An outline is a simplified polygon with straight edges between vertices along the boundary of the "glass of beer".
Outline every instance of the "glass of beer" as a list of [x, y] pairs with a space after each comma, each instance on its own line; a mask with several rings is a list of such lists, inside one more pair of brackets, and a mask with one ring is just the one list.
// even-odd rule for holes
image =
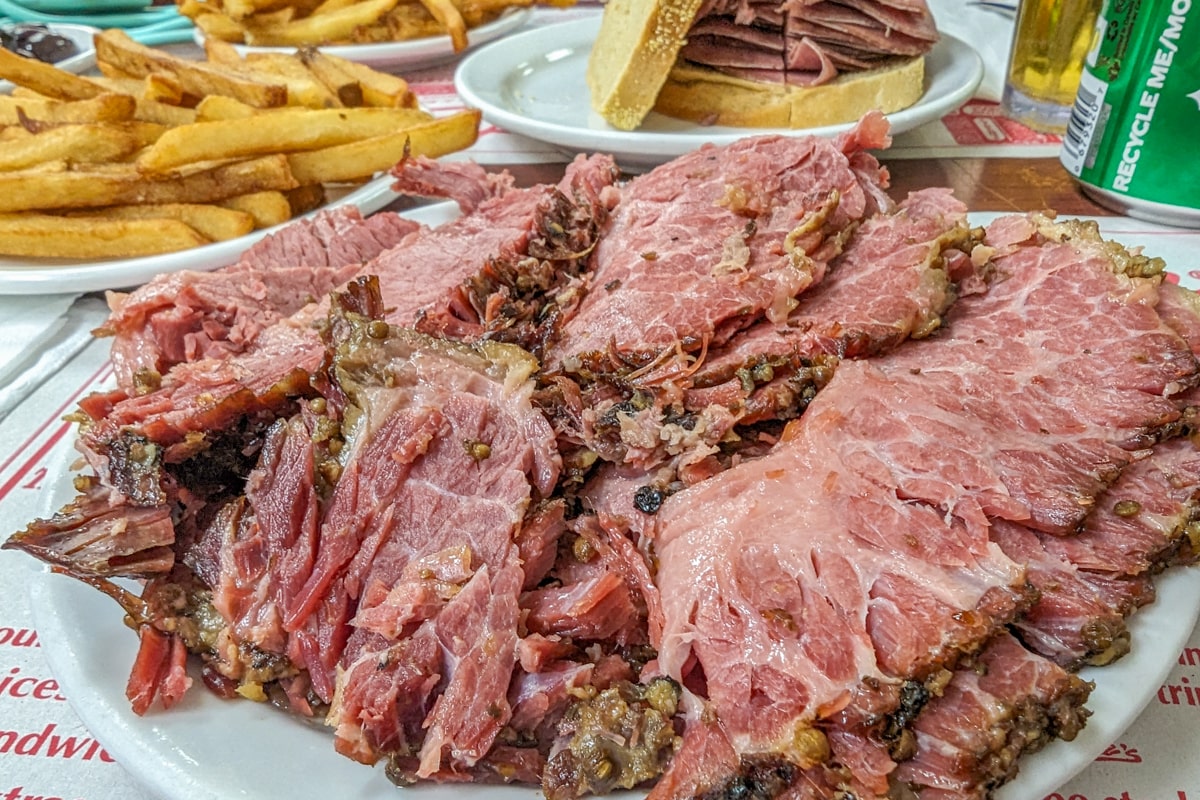
[[1065, 132], [1077, 91], [1084, 62], [1096, 36], [1096, 22], [1104, 0], [1020, 0], [1002, 102], [1009, 116], [1038, 131], [1061, 134]]

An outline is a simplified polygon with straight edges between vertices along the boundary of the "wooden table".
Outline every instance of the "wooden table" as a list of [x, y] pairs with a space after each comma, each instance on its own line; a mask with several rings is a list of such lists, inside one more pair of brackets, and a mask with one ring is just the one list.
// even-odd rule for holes
[[[891, 195], [899, 200], [912, 190], [936, 186], [948, 186], [973, 211], [1018, 212], [1054, 209], [1061, 215], [1112, 216], [1113, 212], [1095, 203], [1082, 193], [1074, 179], [1055, 158], [960, 158], [888, 159], [885, 151], [881, 156], [891, 175]], [[519, 185], [556, 181], [562, 174], [563, 164], [532, 164], [508, 166]]]
[[887, 160], [885, 153], [883, 159], [892, 175], [892, 195], [899, 198], [911, 190], [932, 186], [949, 186], [971, 211], [1018, 212], [1054, 209], [1061, 215], [1111, 216], [1113, 212], [1095, 203], [1082, 193], [1074, 179], [1055, 158], [1035, 159], [1007, 158], [958, 158]]

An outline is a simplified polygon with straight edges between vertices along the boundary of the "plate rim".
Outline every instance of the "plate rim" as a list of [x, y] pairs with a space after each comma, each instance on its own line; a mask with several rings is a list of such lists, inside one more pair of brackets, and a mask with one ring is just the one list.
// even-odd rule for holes
[[[707, 142], [720, 145], [751, 135], [831, 136], [852, 129], [854, 122], [798, 129], [764, 128], [744, 128], [690, 125], [683, 131], [624, 131], [614, 128], [587, 128], [533, 119], [493, 101], [494, 92], [482, 88], [476, 75], [509, 75], [524, 63], [553, 52], [531, 44], [543, 39], [555, 42], [554, 50], [578, 51], [593, 39], [600, 22], [600, 15], [531, 29], [483, 46], [466, 56], [457, 67], [454, 78], [455, 90], [469, 106], [479, 108], [487, 120], [508, 130], [564, 148], [604, 151], [622, 150], [661, 159], [676, 157]], [[928, 88], [914, 106], [884, 115], [891, 121], [893, 136], [938, 118], [969, 99], [982, 81], [984, 73], [982, 57], [969, 43], [943, 32], [932, 52], [952, 63], [959, 59], [969, 79], [946, 94], [927, 101]], [[930, 108], [932, 102], [935, 115], [926, 119], [922, 113]], [[512, 55], [525, 54], [524, 60], [513, 63]], [[928, 69], [925, 82], [932, 80]]]
[[[371, 66], [412, 67], [431, 66], [459, 57], [515, 30], [525, 24], [532, 15], [533, 6], [511, 6], [495, 19], [474, 28], [467, 28], [468, 48], [461, 53], [454, 53], [448, 34], [388, 42], [318, 46], [322, 52]], [[291, 53], [303, 46], [272, 46], [231, 43], [241, 56], [253, 53]], [[197, 26], [192, 33], [197, 46], [204, 47], [205, 33]]]

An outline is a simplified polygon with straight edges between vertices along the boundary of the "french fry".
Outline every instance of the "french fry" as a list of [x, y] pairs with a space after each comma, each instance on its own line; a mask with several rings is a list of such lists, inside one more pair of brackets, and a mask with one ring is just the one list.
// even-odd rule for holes
[[295, 46], [345, 41], [351, 37], [355, 29], [373, 23], [395, 6], [398, 0], [363, 0], [351, 5], [323, 14], [299, 18], [282, 25], [263, 25], [261, 20], [250, 18], [243, 21], [246, 30], [245, 39], [250, 44], [278, 46]]
[[138, 165], [149, 173], [160, 173], [173, 167], [193, 162], [240, 157], [266, 153], [317, 149], [386, 133], [431, 119], [426, 112], [413, 109], [358, 108], [354, 109], [284, 109], [258, 115], [253, 126], [241, 120], [213, 120], [175, 128], [166, 132], [138, 158]]
[[308, 47], [301, 50], [298, 55], [301, 61], [315, 77], [327, 87], [337, 97], [343, 106], [356, 107], [364, 104], [363, 90], [358, 78], [349, 71], [340, 63], [315, 48]]
[[[98, 61], [97, 68], [103, 77], [112, 81], [131, 82], [141, 81], [141, 77], [125, 71], [115, 64], [105, 61]], [[140, 94], [140, 88], [129, 89], [129, 93], [136, 93]], [[96, 82], [102, 82], [99, 78]]]
[[158, 123], [171, 128], [192, 123], [196, 121], [196, 113], [194, 109], [178, 106], [149, 99], [139, 98], [136, 101], [135, 119]]
[[244, 63], [244, 59], [233, 45], [225, 41], [210, 39], [206, 39], [203, 46], [205, 57], [211, 64], [225, 66], [240, 66]]
[[[299, 4], [283, 0], [224, 0], [221, 4], [224, 11], [231, 17], [235, 19], [241, 19], [265, 12], [274, 11], [286, 7], [291, 7]], [[316, 2], [307, 2], [303, 4], [309, 10], [316, 5]]]
[[[456, 51], [464, 50], [468, 43], [467, 30], [492, 21], [508, 8], [531, 6], [535, 0], [399, 0], [383, 11], [385, 3], [366, 0], [176, 0], [181, 13], [191, 18], [208, 37], [225, 41], [264, 45], [287, 46], [385, 42], [448, 35]], [[537, 0], [548, 5], [563, 7], [573, 5], [577, 0]]]
[[101, 76], [91, 79], [99, 86], [108, 91], [128, 94], [140, 99], [152, 99], [156, 101], [177, 104], [184, 102], [186, 93], [173, 76], [162, 72], [152, 72], [143, 77], [133, 76], [102, 62], [98, 65], [102, 72]]
[[[269, 28], [277, 28], [288, 24], [296, 19], [296, 9], [290, 6], [271, 11], [258, 14], [253, 18], [254, 24]], [[247, 20], [237, 22], [246, 36]], [[247, 38], [247, 42], [253, 44], [251, 40]]]
[[160, 73], [152, 73], [144, 77], [142, 94], [140, 99], [153, 101], [178, 106], [184, 104], [186, 93], [179, 81], [173, 76]]
[[[243, 236], [252, 229], [272, 227], [323, 205], [331, 195], [371, 179], [410, 154], [437, 155], [471, 146], [481, 118], [474, 110], [438, 119], [420, 109], [405, 80], [311, 48], [292, 54], [273, 53], [241, 55], [230, 43], [208, 40], [205, 61], [194, 61], [142, 46], [117, 29], [96, 36], [99, 77], [83, 79], [47, 65], [16, 69], [0, 54], [0, 73], [18, 79], [11, 95], [0, 95], [0, 254], [85, 259], [127, 257], [178, 250]], [[375, 14], [400, 2], [421, 15], [420, 25], [437, 24], [416, 0], [241, 0], [247, 23], [274, 29], [287, 28], [302, 17], [360, 15], [364, 4]], [[228, 20], [226, 0], [178, 0], [199, 17]], [[355, 31], [355, 39], [392, 36], [397, 22], [388, 13]]]
[[[197, 28], [204, 32], [206, 39], [217, 39], [228, 42], [239, 43], [244, 42], [245, 29], [241, 24], [227, 15], [210, 10], [203, 4], [199, 4], [203, 10], [187, 14], [193, 21]], [[185, 13], [182, 6], [181, 13]]]
[[195, 115], [192, 109], [145, 97], [147, 89], [147, 78], [138, 78], [130, 76], [103, 76], [95, 78], [96, 82], [112, 92], [129, 95], [135, 99], [134, 119], [172, 126], [186, 124], [195, 121]]
[[0, 252], [15, 256], [83, 259], [120, 258], [159, 254], [187, 249], [209, 243], [201, 234], [178, 220], [138, 220], [74, 218], [36, 213], [0, 214]]
[[129, 204], [185, 202], [211, 203], [230, 196], [269, 190], [288, 190], [299, 185], [290, 171], [285, 155], [278, 154], [220, 166], [184, 176], [168, 176], [160, 180], [148, 180], [133, 164], [115, 164], [110, 169], [78, 170], [45, 173], [37, 170], [23, 170], [0, 173], [0, 212], [28, 210], [74, 209]]
[[301, 184], [320, 183], [332, 183], [366, 178], [390, 168], [403, 159], [406, 155], [436, 157], [470, 147], [476, 141], [480, 117], [479, 110], [472, 109], [394, 132], [346, 144], [300, 153], [292, 153], [288, 157], [292, 173]]
[[299, 106], [310, 108], [335, 108], [345, 106], [335, 94], [311, 72], [302, 62], [293, 56], [279, 53], [251, 53], [246, 58], [243, 69], [249, 74], [256, 74], [262, 76], [273, 75], [284, 81], [288, 92], [288, 105]]
[[205, 53], [210, 63], [218, 64], [238, 73], [271, 81], [281, 81], [286, 85], [288, 96], [287, 105], [315, 108], [339, 107], [343, 105], [329, 88], [323, 83], [296, 57], [281, 53], [251, 53], [244, 59], [232, 44], [214, 39], [206, 39], [204, 46]]
[[285, 193], [291, 209], [292, 216], [300, 215], [318, 207], [325, 202], [327, 196], [324, 186], [320, 184], [309, 184], [300, 186]]
[[10, 96], [18, 98], [37, 99], [47, 100], [62, 99], [60, 98], [53, 98], [29, 88], [22, 86], [16, 86], [10, 91]]
[[92, 98], [104, 93], [105, 89], [86, 78], [58, 69], [51, 64], [24, 57], [4, 48], [0, 48], [0, 77], [13, 83], [33, 90], [45, 96], [63, 100], [82, 100]]
[[88, 212], [72, 212], [66, 215], [69, 219], [84, 216], [94, 219], [151, 220], [176, 220], [184, 223], [210, 241], [222, 241], [241, 237], [251, 232], [255, 227], [254, 217], [249, 213], [220, 205], [191, 203], [165, 203], [160, 204], [126, 205], [92, 210]]
[[120, 29], [109, 29], [94, 37], [98, 61], [113, 65], [127, 74], [142, 77], [156, 71], [164, 71], [174, 76], [185, 91], [198, 97], [213, 94], [227, 94], [256, 107], [265, 108], [285, 105], [287, 101], [286, 86], [235, 73], [206, 63], [180, 58], [165, 52], [139, 44]]
[[112, 75], [108, 74], [109, 66], [101, 62], [98, 66], [103, 73], [99, 76], [92, 78], [94, 82], [103, 87], [109, 92], [114, 93], [127, 94], [136, 98], [141, 96], [144, 91], [145, 85], [144, 78], [139, 78], [121, 73]]
[[394, 9], [382, 18], [383, 32], [372, 36], [377, 40], [406, 40], [440, 35], [443, 31], [440, 25], [424, 6], [417, 2], [410, 2], [397, 5]]
[[450, 0], [421, 0], [422, 4], [446, 31], [450, 37], [454, 51], [459, 53], [467, 48], [466, 25], [460, 12]]
[[57, 126], [22, 138], [8, 141], [0, 152], [0, 170], [19, 170], [29, 168], [50, 161], [64, 160], [68, 163], [80, 163], [112, 161], [127, 157], [142, 146], [142, 140], [132, 132], [118, 127], [99, 124], [82, 124]]
[[0, 95], [0, 124], [10, 125], [23, 124], [23, 119], [52, 123], [114, 122], [133, 119], [137, 106], [135, 99], [127, 94], [106, 93], [86, 100], [62, 101], [47, 99], [25, 98]]
[[272, 227], [287, 221], [295, 214], [288, 193], [280, 191], [264, 191], [229, 197], [218, 202], [221, 206], [248, 214], [253, 218], [256, 229]]
[[136, 119], [132, 121], [119, 123], [108, 123], [108, 127], [114, 127], [127, 132], [134, 136], [140, 150], [156, 141], [169, 126], [158, 123]]
[[417, 105], [415, 96], [403, 78], [374, 70], [365, 65], [318, 51], [301, 51], [301, 59], [312, 68], [312, 63], [327, 62], [329, 66], [322, 66], [321, 69], [336, 68], [351, 76], [359, 83], [365, 105], [377, 107], [413, 108]]
[[358, 0], [322, 0], [312, 11], [310, 15], [317, 15], [326, 14], [350, 6]]
[[209, 95], [199, 102], [195, 109], [195, 122], [223, 120], [245, 119], [260, 113], [260, 110], [245, 104], [233, 98], [221, 95]]

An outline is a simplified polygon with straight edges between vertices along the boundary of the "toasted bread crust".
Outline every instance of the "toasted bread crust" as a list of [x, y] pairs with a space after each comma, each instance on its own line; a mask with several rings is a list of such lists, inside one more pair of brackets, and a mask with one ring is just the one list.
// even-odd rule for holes
[[586, 76], [591, 95], [592, 108], [615, 127], [625, 130], [635, 130], [651, 109], [674, 64], [702, 0], [609, 0], [605, 7], [599, 33], [589, 59]]
[[887, 114], [906, 108], [918, 101], [924, 90], [924, 56], [896, 60], [886, 66], [869, 71], [844, 73], [828, 83], [812, 87], [785, 86], [744, 80], [709, 69], [681, 62], [674, 66], [658, 94], [653, 110], [670, 116], [706, 124], [741, 127], [806, 128], [852, 122], [873, 108]]

